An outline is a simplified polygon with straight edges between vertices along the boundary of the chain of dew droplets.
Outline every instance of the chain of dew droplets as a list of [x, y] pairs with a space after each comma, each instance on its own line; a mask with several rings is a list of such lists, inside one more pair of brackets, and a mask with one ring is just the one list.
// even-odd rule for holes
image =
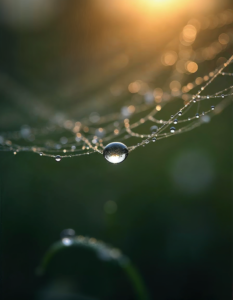
[[[219, 75], [226, 76], [233, 76], [233, 73], [222, 71], [233, 62], [233, 56], [231, 56], [223, 66], [216, 70], [202, 77], [198, 77], [195, 81], [185, 85], [181, 88], [182, 92], [179, 96], [185, 101], [185, 105], [176, 113], [167, 120], [159, 119], [154, 117], [167, 103], [167, 101], [162, 102], [155, 106], [149, 103], [136, 104], [132, 105], [133, 111], [129, 113], [126, 118], [122, 118], [122, 113], [115, 113], [100, 117], [96, 125], [106, 125], [101, 128], [92, 127], [93, 122], [85, 118], [71, 126], [64, 126], [66, 130], [70, 131], [75, 137], [66, 138], [64, 145], [59, 144], [50, 146], [45, 144], [47, 142], [39, 141], [46, 146], [21, 146], [11, 141], [21, 133], [17, 132], [6, 132], [1, 134], [0, 139], [0, 150], [5, 151], [11, 151], [15, 154], [27, 151], [36, 153], [42, 156], [52, 157], [59, 161], [63, 158], [74, 157], [96, 153], [103, 153], [104, 143], [110, 142], [117, 137], [121, 140], [125, 140], [131, 137], [139, 138], [143, 140], [135, 145], [128, 147], [129, 153], [140, 146], [144, 146], [150, 142], [192, 130], [204, 123], [199, 114], [200, 102], [204, 100], [218, 98], [222, 100], [216, 107], [212, 106], [206, 111], [202, 112], [201, 116], [218, 114], [231, 102], [226, 98], [233, 95], [232, 91], [233, 85], [226, 88], [211, 95], [200, 95]], [[161, 125], [156, 131], [151, 134], [142, 134], [135, 132], [135, 129], [148, 121]], [[184, 119], [179, 119], [179, 117], [185, 115], [187, 112], [196, 103], [198, 103], [197, 113], [192, 117]], [[129, 119], [139, 113], [144, 112], [152, 108], [152, 111], [138, 121], [131, 124]], [[34, 135], [46, 136], [50, 133], [49, 129], [41, 128], [43, 129], [34, 129]], [[163, 132], [170, 126], [174, 124], [186, 123], [190, 123], [177, 130], [173, 127], [170, 128], [170, 132]], [[195, 95], [187, 94], [192, 90], [203, 82], [206, 82]], [[54, 129], [63, 133], [64, 129], [59, 127]], [[227, 46], [223, 46], [218, 54], [225, 50]], [[61, 153], [62, 151], [64, 155], [56, 155]], [[8, 139], [4, 141], [3, 136]], [[232, 19], [228, 24], [233, 22]]]

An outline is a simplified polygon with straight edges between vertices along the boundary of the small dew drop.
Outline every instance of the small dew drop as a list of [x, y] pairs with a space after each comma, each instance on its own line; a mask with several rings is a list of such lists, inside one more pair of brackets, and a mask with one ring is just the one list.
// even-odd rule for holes
[[12, 153], [15, 155], [18, 153], [16, 151]]
[[215, 108], [215, 106], [211, 106], [211, 110], [214, 110]]
[[156, 140], [155, 136], [153, 139], [152, 137], [152, 141], [155, 142]]
[[182, 115], [182, 111], [179, 111], [178, 114], [178, 116], [181, 116]]
[[61, 161], [61, 157], [62, 156], [58, 155], [54, 157], [56, 158], [55, 159], [57, 162]]
[[193, 99], [193, 103], [196, 103], [196, 99]]
[[151, 141], [147, 140], [145, 142], [146, 144], [150, 144], [148, 143]]
[[43, 153], [41, 151], [39, 155], [42, 156], [43, 156]]
[[176, 124], [178, 123], [178, 120], [176, 118], [173, 123]]
[[150, 131], [153, 133], [157, 132], [158, 128], [158, 126], [154, 125], [150, 127]]
[[170, 130], [171, 133], [175, 133], [175, 129], [176, 131], [175, 127], [171, 127]]
[[209, 99], [210, 97], [208, 94], [206, 98]]
[[226, 96], [223, 94], [220, 96], [223, 98]]
[[197, 118], [199, 118], [199, 114], [197, 112], [195, 116]]

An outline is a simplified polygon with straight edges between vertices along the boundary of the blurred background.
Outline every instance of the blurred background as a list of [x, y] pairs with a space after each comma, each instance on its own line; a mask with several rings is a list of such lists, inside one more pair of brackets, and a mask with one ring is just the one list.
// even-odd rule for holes
[[[187, 133], [156, 142], [132, 152], [125, 162], [119, 165], [109, 164], [98, 154], [62, 160], [59, 164], [50, 158], [37, 156], [33, 153], [20, 153], [15, 156], [10, 152], [0, 152], [1, 242], [1, 281], [2, 299], [46, 300], [61, 299], [137, 299], [128, 280], [122, 270], [116, 266], [100, 260], [92, 253], [77, 249], [67, 249], [54, 256], [45, 275], [41, 277], [36, 275], [36, 269], [49, 246], [60, 239], [60, 232], [66, 228], [73, 228], [77, 234], [97, 238], [120, 249], [130, 258], [141, 274], [152, 299], [167, 300], [208, 300], [231, 299], [232, 269], [231, 262], [232, 240], [232, 104], [209, 123]], [[231, 0], [127, 0], [88, 0], [84, 1], [44, 0], [0, 0], [0, 132], [16, 131], [26, 125], [39, 128], [55, 118], [80, 120], [94, 112], [103, 115], [120, 111], [122, 107], [147, 96], [135, 90], [135, 81], [142, 80], [155, 88], [169, 85], [168, 77], [186, 84], [222, 65], [232, 54], [232, 13], [233, 5]], [[215, 92], [233, 83], [230, 76], [214, 84]], [[165, 107], [168, 117], [181, 106], [181, 102]], [[170, 88], [176, 97], [177, 85]], [[200, 31], [199, 39], [195, 40], [196, 31]], [[219, 44], [224, 51], [218, 52]], [[36, 145], [36, 139], [30, 141]]]

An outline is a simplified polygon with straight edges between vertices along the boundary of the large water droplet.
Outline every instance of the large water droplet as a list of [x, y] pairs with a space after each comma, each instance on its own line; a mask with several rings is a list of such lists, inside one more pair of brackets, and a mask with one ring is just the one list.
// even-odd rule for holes
[[56, 158], [55, 159], [57, 162], [61, 161], [61, 157], [62, 156], [58, 155], [54, 157]]
[[173, 123], [176, 124], [178, 123], [178, 120], [176, 118]]
[[103, 154], [105, 159], [111, 163], [116, 164], [123, 162], [127, 157], [128, 155], [128, 151], [127, 146], [122, 143], [118, 142], [114, 142], [109, 144], [104, 148]]

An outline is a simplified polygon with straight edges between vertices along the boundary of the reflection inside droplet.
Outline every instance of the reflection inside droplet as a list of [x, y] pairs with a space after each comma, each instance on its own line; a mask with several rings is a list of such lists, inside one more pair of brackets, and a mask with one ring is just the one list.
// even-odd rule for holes
[[128, 155], [128, 151], [127, 146], [122, 143], [118, 142], [115, 142], [108, 144], [105, 148], [103, 152], [104, 158], [111, 163], [116, 164], [123, 162], [126, 159]]
[[65, 246], [69, 246], [73, 243], [72, 239], [68, 238], [64, 238], [63, 237], [62, 242]]

